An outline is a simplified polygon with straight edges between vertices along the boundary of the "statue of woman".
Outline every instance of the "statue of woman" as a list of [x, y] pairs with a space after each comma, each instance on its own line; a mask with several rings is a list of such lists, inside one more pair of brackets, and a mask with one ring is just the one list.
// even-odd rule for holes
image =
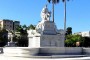
[[47, 21], [49, 21], [50, 20], [51, 12], [48, 11], [47, 5], [42, 9], [41, 14], [41, 16], [42, 20]]

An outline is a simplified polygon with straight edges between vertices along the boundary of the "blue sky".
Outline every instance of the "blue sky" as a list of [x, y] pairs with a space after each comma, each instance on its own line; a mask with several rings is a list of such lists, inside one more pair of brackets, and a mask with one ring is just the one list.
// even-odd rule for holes
[[[4, 19], [19, 20], [21, 22], [21, 26], [22, 25], [26, 24], [27, 26], [31, 24], [34, 24], [35, 25], [39, 23], [37, 22], [41, 20], [40, 14], [42, 9], [45, 5], [47, 2], [47, 0], [0, 0], [0, 19]], [[75, 32], [86, 31], [90, 30], [90, 0], [69, 0], [71, 1], [67, 2], [67, 27], [72, 27], [73, 31], [73, 33]], [[60, 3], [55, 5], [55, 22], [57, 26], [58, 29], [63, 29], [64, 23], [64, 5], [61, 1]], [[48, 7], [50, 11], [52, 9], [52, 5], [50, 4], [48, 4]]]

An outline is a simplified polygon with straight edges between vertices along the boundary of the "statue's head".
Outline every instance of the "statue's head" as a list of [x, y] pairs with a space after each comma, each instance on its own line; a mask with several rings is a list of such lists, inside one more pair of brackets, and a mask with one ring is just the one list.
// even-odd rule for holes
[[42, 9], [42, 13], [47, 13], [48, 11], [47, 5], [44, 5], [46, 6]]

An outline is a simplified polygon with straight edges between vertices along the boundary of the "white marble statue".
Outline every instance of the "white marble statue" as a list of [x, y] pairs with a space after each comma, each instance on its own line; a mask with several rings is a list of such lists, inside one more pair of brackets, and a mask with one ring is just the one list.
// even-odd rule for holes
[[57, 29], [55, 23], [51, 21], [50, 22], [51, 13], [48, 9], [47, 6], [47, 5], [42, 9], [41, 14], [42, 21], [38, 23], [36, 27], [36, 31], [41, 34], [56, 34], [57, 33]]
[[[50, 11], [48, 10], [47, 5], [41, 10], [41, 14], [40, 15], [41, 15], [41, 17], [42, 18], [41, 21], [36, 25], [36, 29], [35, 30], [30, 30], [28, 31], [28, 38], [29, 38], [29, 47], [33, 47], [34, 48], [35, 47], [35, 48], [38, 47], [39, 48], [39, 47], [63, 47], [64, 46], [64, 36], [63, 36], [64, 34], [63, 33], [61, 34], [61, 31], [59, 32], [57, 30], [55, 23], [53, 21], [50, 20], [51, 14]], [[63, 32], [63, 31], [62, 32]]]
[[51, 12], [48, 11], [47, 5], [42, 9], [41, 14], [42, 21], [43, 20], [46, 21], [44, 20], [49, 21], [51, 16]]

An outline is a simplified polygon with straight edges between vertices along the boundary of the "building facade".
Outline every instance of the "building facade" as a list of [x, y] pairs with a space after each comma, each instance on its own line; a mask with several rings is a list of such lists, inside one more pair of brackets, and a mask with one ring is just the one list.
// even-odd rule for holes
[[16, 21], [5, 19], [1, 20], [0, 21], [0, 29], [6, 29], [8, 31], [12, 31], [16, 30], [16, 26], [17, 28], [20, 24], [20, 22], [18, 21]]
[[15, 31], [20, 24], [20, 22], [18, 21], [14, 21], [13, 24], [13, 30]]
[[85, 32], [81, 32], [73, 33], [76, 35], [81, 35], [83, 37], [90, 37], [90, 31], [83, 31]]

